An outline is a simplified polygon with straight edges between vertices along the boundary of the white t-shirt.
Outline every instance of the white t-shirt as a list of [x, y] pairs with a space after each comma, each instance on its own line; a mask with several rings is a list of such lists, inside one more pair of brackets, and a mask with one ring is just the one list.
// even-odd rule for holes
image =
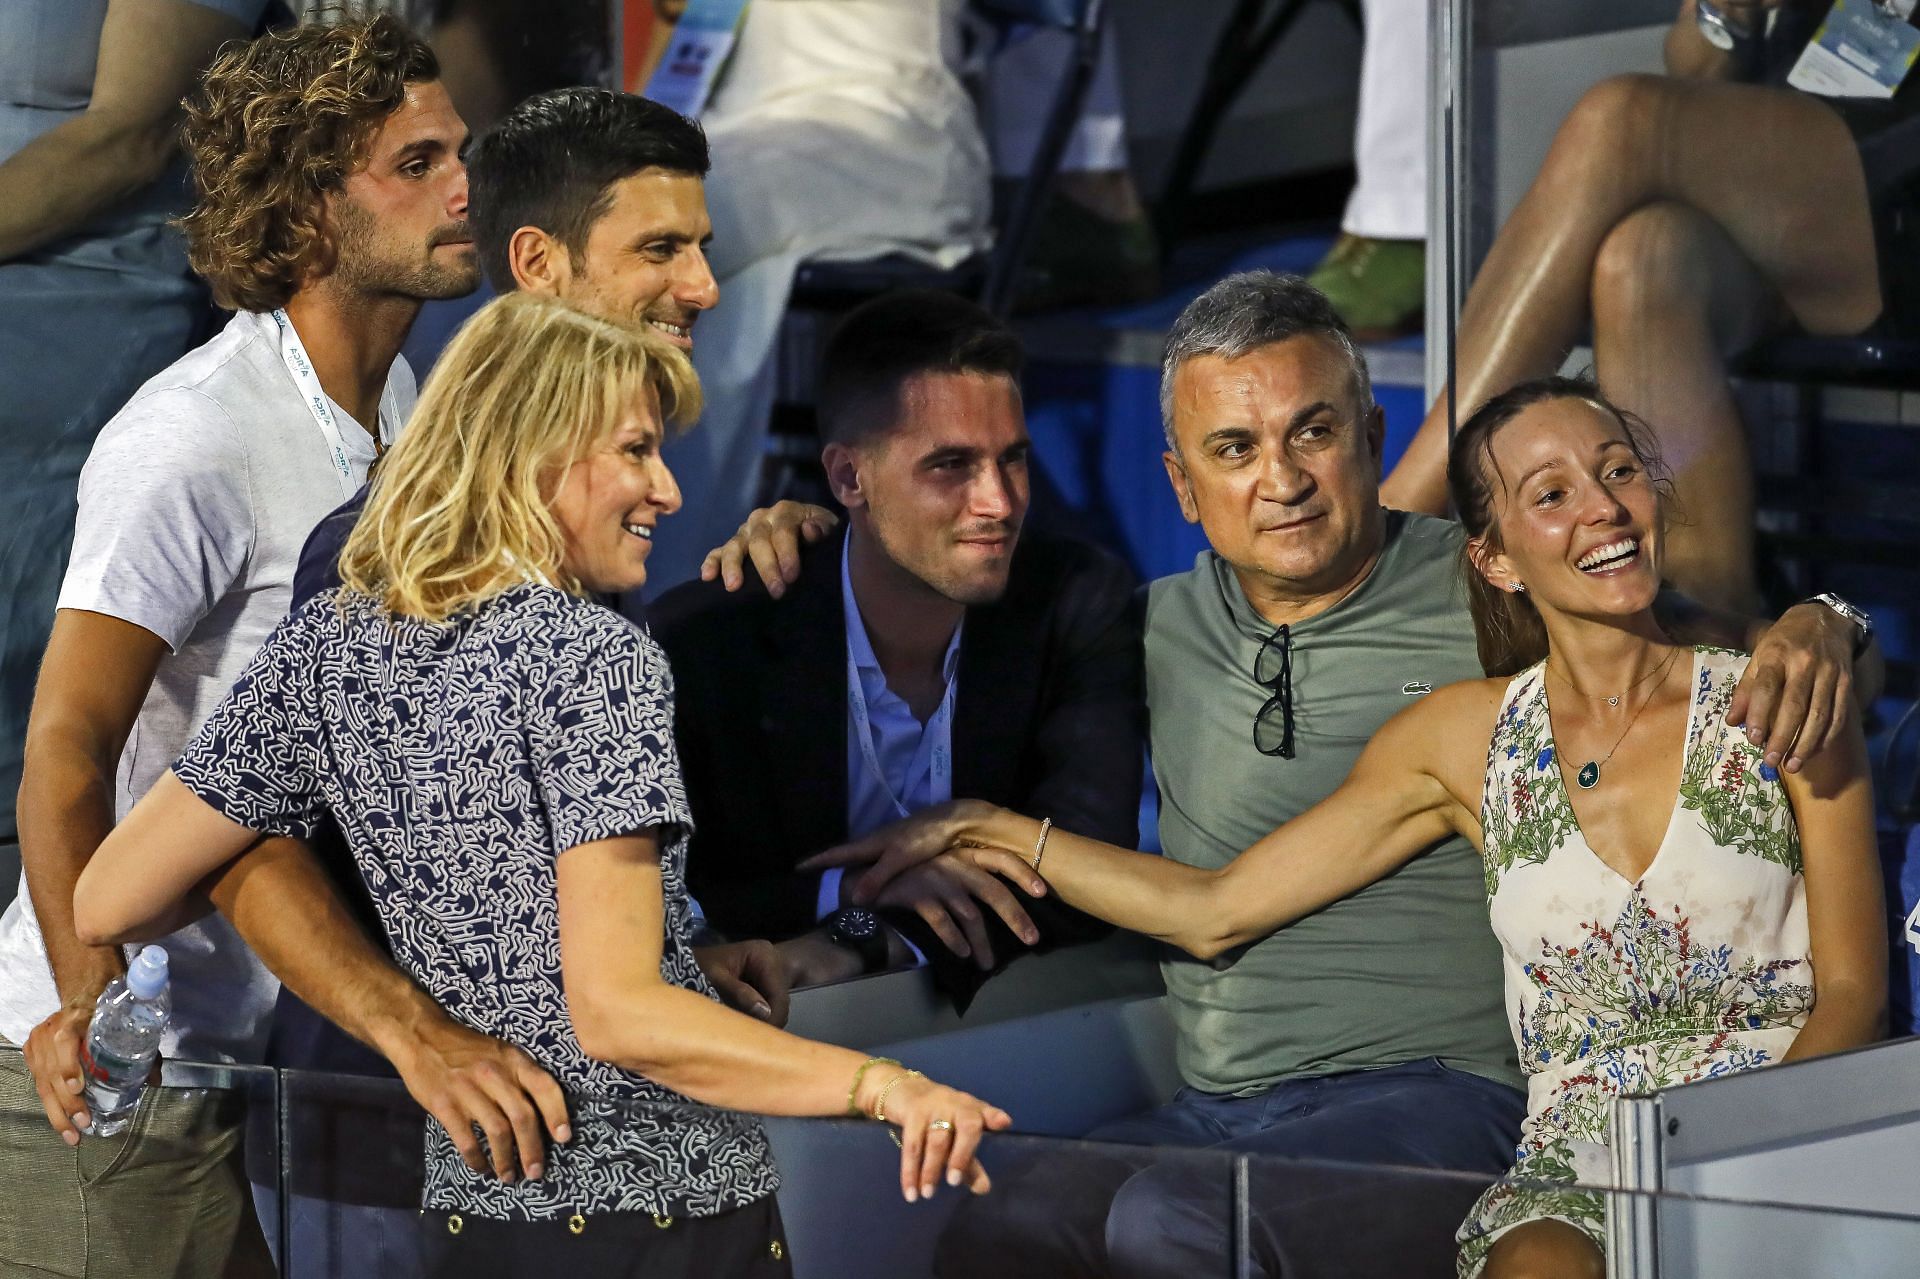
[[[119, 762], [115, 816], [123, 816], [175, 759], [288, 609], [299, 552], [314, 526], [344, 500], [341, 481], [319, 428], [281, 358], [273, 316], [242, 312], [216, 337], [152, 378], [102, 430], [81, 475], [74, 546], [57, 607], [105, 614], [142, 626], [169, 644]], [[168, 937], [174, 1014], [162, 1053], [191, 1060], [259, 1062], [278, 985], [222, 917], [213, 915]], [[23, 874], [18, 897], [0, 918], [0, 1034], [17, 1044], [58, 1007], [58, 997]], [[335, 404], [356, 489], [375, 455], [371, 437]], [[410, 367], [397, 357], [386, 388], [403, 422], [417, 394]]]

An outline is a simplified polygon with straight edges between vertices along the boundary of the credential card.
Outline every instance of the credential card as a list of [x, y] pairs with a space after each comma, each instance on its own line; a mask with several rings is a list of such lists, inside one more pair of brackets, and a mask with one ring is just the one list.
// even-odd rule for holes
[[1903, 0], [1878, 5], [1871, 0], [1837, 0], [1789, 75], [1788, 84], [1817, 96], [1890, 99], [1911, 69], [1920, 50], [1920, 33], [1905, 20], [1914, 7]]
[[645, 87], [644, 96], [695, 119], [704, 109], [734, 43], [739, 24], [743, 20], [750, 0], [690, 0], [674, 31], [666, 52]]

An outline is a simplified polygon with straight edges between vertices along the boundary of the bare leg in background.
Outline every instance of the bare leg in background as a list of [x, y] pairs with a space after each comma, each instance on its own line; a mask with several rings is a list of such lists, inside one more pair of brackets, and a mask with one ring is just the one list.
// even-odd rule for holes
[[[1879, 315], [1881, 300], [1865, 182], [1851, 137], [1835, 112], [1811, 97], [1762, 86], [1623, 75], [1589, 90], [1563, 125], [1536, 180], [1498, 236], [1469, 293], [1458, 326], [1458, 397], [1462, 415], [1503, 389], [1556, 370], [1591, 316], [1610, 331], [1596, 334], [1596, 359], [1603, 386], [1650, 420], [1677, 466], [1691, 511], [1676, 548], [1674, 583], [1706, 601], [1741, 602], [1752, 597], [1750, 472], [1743, 446], [1731, 460], [1725, 450], [1739, 423], [1723, 387], [1716, 402], [1703, 388], [1708, 373], [1725, 382], [1715, 320], [1729, 341], [1752, 339], [1726, 316], [1787, 314], [1813, 334], [1858, 333]], [[1636, 212], [1655, 205], [1676, 205], [1718, 228], [1724, 244], [1666, 213], [1656, 234], [1677, 237], [1666, 248], [1701, 252], [1704, 287], [1689, 296], [1691, 315], [1626, 316], [1636, 290], [1613, 288], [1621, 262], [1647, 250], [1648, 225], [1628, 232], [1603, 274], [1601, 250]], [[1388, 506], [1438, 513], [1444, 510], [1447, 397], [1444, 392], [1381, 490]], [[1642, 280], [1647, 296], [1672, 305], [1677, 286]], [[1653, 342], [1652, 330], [1668, 324], [1680, 345]], [[1753, 308], [1757, 285], [1780, 302]], [[1705, 366], [1679, 367], [1709, 348], [1715, 352]], [[1602, 276], [1611, 290], [1604, 302], [1593, 294]], [[1718, 543], [1741, 538], [1747, 552]], [[1622, 331], [1647, 325], [1641, 338]]]

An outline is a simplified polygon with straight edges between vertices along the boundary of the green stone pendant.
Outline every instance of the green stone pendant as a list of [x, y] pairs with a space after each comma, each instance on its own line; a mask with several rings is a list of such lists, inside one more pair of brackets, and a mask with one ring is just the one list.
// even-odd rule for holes
[[1600, 771], [1597, 763], [1590, 760], [1579, 770], [1576, 780], [1581, 789], [1591, 789], [1596, 786], [1599, 779]]

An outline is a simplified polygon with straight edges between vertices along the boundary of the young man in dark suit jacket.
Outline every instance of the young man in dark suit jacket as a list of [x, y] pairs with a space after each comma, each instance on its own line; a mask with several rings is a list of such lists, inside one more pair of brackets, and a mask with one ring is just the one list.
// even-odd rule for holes
[[883, 297], [850, 313], [826, 347], [818, 408], [827, 479], [849, 516], [844, 530], [805, 549], [798, 580], [776, 598], [756, 581], [734, 594], [718, 582], [688, 583], [649, 606], [648, 619], [675, 671], [678, 740], [695, 822], [688, 879], [711, 924], [729, 935], [808, 939], [811, 959], [797, 979], [831, 980], [923, 957], [962, 1008], [987, 976], [1023, 952], [1100, 936], [1105, 926], [985, 875], [928, 874], [889, 886], [873, 914], [849, 905], [838, 876], [795, 872], [802, 858], [957, 797], [980, 797], [1050, 817], [1063, 828], [1135, 843], [1144, 733], [1141, 651], [1131, 576], [1120, 560], [1087, 545], [1024, 531], [1030, 447], [1017, 383], [1023, 357], [1014, 333], [974, 304], [944, 293], [912, 292]]

